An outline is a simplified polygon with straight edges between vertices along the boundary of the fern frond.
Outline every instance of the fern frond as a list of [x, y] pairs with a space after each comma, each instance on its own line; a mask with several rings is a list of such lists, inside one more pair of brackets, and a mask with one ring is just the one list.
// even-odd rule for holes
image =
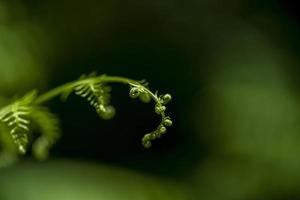
[[49, 154], [49, 150], [56, 142], [60, 136], [61, 134], [60, 126], [60, 122], [58, 118], [55, 114], [51, 113], [50, 110], [44, 107], [37, 106], [32, 108], [31, 117], [32, 123], [37, 130], [41, 135], [41, 136], [37, 138], [32, 147], [33, 153], [37, 159], [42, 160], [46, 159], [47, 158]]
[[114, 108], [110, 105], [110, 97], [111, 87], [108, 86], [103, 83], [102, 83], [97, 80], [91, 78], [95, 75], [93, 74], [87, 77], [83, 76], [79, 79], [84, 81], [79, 81], [77, 85], [74, 88], [75, 94], [84, 98], [95, 108], [97, 112], [101, 117], [105, 119], [109, 119], [113, 117], [115, 112]]
[[11, 111], [6, 115], [1, 120], [8, 125], [11, 129], [10, 133], [14, 141], [17, 145], [18, 146], [21, 153], [25, 153], [26, 151], [26, 146], [28, 142], [28, 138], [29, 126], [30, 121], [26, 118], [30, 113], [30, 108], [25, 106], [20, 106], [16, 104], [12, 106]]
[[0, 108], [0, 126], [5, 125], [5, 129], [0, 129], [0, 149], [6, 155], [12, 155], [17, 157], [19, 153], [24, 154], [28, 144], [30, 133], [34, 127], [42, 134], [33, 142], [32, 151], [38, 159], [44, 159], [48, 157], [50, 147], [56, 142], [60, 135], [59, 122], [58, 118], [47, 109], [40, 106], [44, 103], [60, 95], [65, 99], [73, 92], [79, 96], [86, 99], [96, 110], [100, 117], [104, 119], [110, 119], [115, 115], [115, 111], [114, 107], [110, 105], [110, 97], [111, 87], [107, 86], [108, 83], [122, 83], [130, 86], [130, 90], [129, 94], [131, 98], [139, 98], [144, 102], [150, 102], [152, 99], [155, 103], [155, 111], [161, 118], [161, 122], [155, 130], [145, 135], [142, 139], [142, 143], [147, 149], [152, 145], [152, 141], [162, 136], [167, 131], [167, 127], [172, 126], [172, 121], [170, 117], [165, 114], [167, 104], [172, 98], [170, 94], [158, 95], [158, 92], [152, 93], [148, 87], [148, 83], [144, 80], [138, 81], [122, 77], [114, 76], [105, 76], [107, 75], [98, 76], [94, 73], [87, 76], [83, 76], [78, 80], [65, 84], [47, 92], [37, 97], [37, 92], [34, 91], [29, 93], [22, 98], [4, 107]]
[[107, 104], [109, 101], [109, 95], [102, 87], [102, 85], [93, 83], [94, 82], [86, 82], [88, 83], [83, 83], [75, 87], [75, 94], [80, 96], [83, 98], [87, 99], [88, 102], [98, 110], [101, 104]]
[[29, 93], [19, 100], [4, 108], [0, 113], [0, 121], [7, 125], [10, 129], [10, 134], [14, 142], [18, 147], [19, 153], [24, 154], [26, 153], [26, 147], [28, 143], [28, 137], [30, 129], [29, 128], [30, 123], [29, 118], [31, 111], [31, 105], [30, 105], [34, 100], [36, 96], [36, 91], [34, 91]]

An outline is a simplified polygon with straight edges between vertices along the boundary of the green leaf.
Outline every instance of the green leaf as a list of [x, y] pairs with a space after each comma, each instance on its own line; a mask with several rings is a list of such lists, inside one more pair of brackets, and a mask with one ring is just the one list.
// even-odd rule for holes
[[32, 147], [33, 153], [36, 158], [40, 160], [44, 160], [44, 159], [48, 158], [49, 152], [49, 150], [61, 135], [60, 124], [59, 120], [57, 116], [50, 112], [47, 108], [41, 107], [33, 107], [31, 114], [31, 118], [32, 122], [37, 130], [41, 135], [34, 143]]
[[49, 162], [41, 164], [27, 162], [26, 164], [22, 164], [12, 168], [5, 169], [0, 175], [0, 194], [7, 200], [25, 199], [28, 200], [51, 200], [55, 199], [90, 200], [190, 200], [199, 198], [191, 198], [193, 195], [186, 185], [177, 180], [175, 180], [139, 173], [124, 169], [101, 165], [91, 164], [81, 162], [61, 161], [49, 161]]
[[10, 134], [14, 142], [17, 146], [19, 151], [19, 153], [24, 154], [26, 153], [26, 147], [28, 143], [29, 129], [30, 122], [28, 118], [29, 118], [31, 112], [31, 108], [30, 104], [33, 102], [36, 97], [37, 91], [33, 91], [27, 94], [22, 98], [2, 109], [0, 113], [0, 121], [5, 124], [10, 128]]
[[100, 117], [107, 120], [113, 118], [115, 114], [115, 108], [108, 104], [110, 104], [110, 97], [111, 87], [108, 86], [92, 78], [96, 75], [93, 73], [86, 78], [86, 76], [82, 76], [80, 79], [79, 84], [74, 87], [75, 93], [75, 94], [84, 98], [95, 108]]

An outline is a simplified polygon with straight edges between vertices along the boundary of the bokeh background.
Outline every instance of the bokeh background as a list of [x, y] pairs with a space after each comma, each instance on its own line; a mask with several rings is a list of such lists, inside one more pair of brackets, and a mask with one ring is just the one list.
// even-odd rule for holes
[[64, 135], [53, 149], [49, 160], [41, 163], [28, 156], [15, 165], [0, 169], [0, 200], [46, 200], [50, 199], [67, 200], [87, 199], [130, 200], [166, 199], [177, 200], [189, 199], [200, 200], [267, 200], [300, 199], [300, 83], [298, 79], [300, 60], [299, 56], [300, 50], [300, 7], [291, 0], [191, 0], [187, 1], [171, 0], [150, 1], [94, 0], [79, 1], [75, 0], [26, 0], [0, 0], [0, 103], [34, 88], [45, 91], [61, 84], [78, 78], [81, 74], [96, 71], [110, 75], [124, 76], [140, 80], [146, 78], [150, 83], [150, 87], [163, 93], [172, 93], [174, 100], [167, 109], [175, 124], [162, 139], [158, 140], [150, 150], [144, 150], [139, 142], [144, 133], [153, 129], [159, 120], [153, 111], [153, 106], [129, 99], [127, 86], [113, 85], [112, 102], [117, 108], [117, 115], [112, 121], [102, 121], [88, 104], [80, 98], [73, 96], [65, 104], [56, 99], [47, 105], [60, 116]]

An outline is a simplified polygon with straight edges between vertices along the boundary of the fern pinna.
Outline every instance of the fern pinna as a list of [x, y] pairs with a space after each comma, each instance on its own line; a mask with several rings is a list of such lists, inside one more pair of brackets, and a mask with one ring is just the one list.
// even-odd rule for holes
[[[101, 75], [100, 77], [95, 73], [88, 75], [83, 75], [78, 80], [60, 86], [41, 95], [34, 91], [27, 94], [23, 97], [7, 105], [0, 109], [0, 138], [2, 155], [10, 155], [15, 158], [21, 154], [25, 154], [31, 144], [34, 156], [38, 159], [42, 160], [48, 158], [49, 150], [59, 138], [61, 133], [59, 126], [59, 118], [47, 108], [42, 106], [42, 104], [58, 96], [67, 99], [70, 94], [73, 93], [85, 99], [93, 106], [100, 117], [107, 120], [113, 118], [115, 114], [115, 108], [110, 103], [111, 93], [111, 87], [107, 84], [112, 83], [121, 83], [129, 85], [130, 89], [129, 94], [130, 98], [137, 98], [146, 103], [152, 100], [155, 102], [155, 112], [161, 117], [161, 121], [155, 130], [144, 135], [142, 139], [142, 143], [145, 148], [151, 147], [152, 141], [162, 136], [167, 131], [167, 127], [172, 125], [172, 121], [170, 117], [165, 114], [166, 106], [172, 98], [170, 94], [158, 95], [158, 91], [154, 93], [149, 90], [147, 81], [137, 81], [122, 77]], [[38, 137], [34, 137], [36, 132], [40, 133]]]

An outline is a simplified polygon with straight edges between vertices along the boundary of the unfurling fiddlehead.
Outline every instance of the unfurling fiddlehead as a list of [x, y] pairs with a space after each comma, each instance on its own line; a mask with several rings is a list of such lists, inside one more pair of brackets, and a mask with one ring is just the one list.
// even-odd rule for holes
[[[90, 104], [94, 107], [101, 118], [108, 120], [114, 117], [115, 113], [115, 110], [113, 106], [109, 105], [110, 101], [110, 97], [111, 87], [108, 86], [100, 82], [96, 79], [89, 79], [89, 81], [85, 81], [79, 82], [79, 84], [78, 85], [74, 87], [75, 93], [80, 96], [87, 99]], [[96, 77], [96, 73], [92, 73], [92, 74], [87, 77], [90, 78]], [[86, 76], [83, 76], [79, 79], [82, 80], [86, 79]]]
[[[73, 92], [77, 95], [87, 100], [95, 109], [101, 118], [106, 119], [111, 119], [115, 114], [115, 108], [110, 105], [110, 97], [111, 87], [107, 85], [112, 82], [127, 84], [130, 86], [129, 96], [132, 98], [137, 98], [146, 103], [150, 102], [152, 98], [155, 103], [155, 112], [161, 116], [161, 122], [155, 130], [145, 135], [142, 139], [142, 143], [145, 148], [151, 147], [152, 141], [160, 137], [166, 133], [167, 127], [172, 125], [171, 118], [165, 114], [167, 104], [171, 99], [171, 94], [159, 95], [151, 92], [148, 87], [148, 83], [144, 81], [137, 81], [126, 78], [113, 76], [108, 76], [104, 75], [98, 76], [94, 73], [87, 76], [81, 76], [79, 80], [65, 84], [39, 96], [38, 97], [37, 92], [32, 92], [26, 95], [22, 98], [0, 109], [0, 127], [2, 131], [1, 135], [10, 135], [20, 154], [25, 154], [28, 146], [29, 141], [32, 141], [32, 149], [36, 158], [41, 159], [47, 158], [50, 149], [55, 143], [60, 136], [59, 119], [46, 108], [41, 106], [44, 103], [57, 96], [61, 96], [65, 99]], [[34, 142], [31, 138], [34, 132], [39, 132], [41, 136], [39, 136]], [[8, 152], [9, 150], [5, 149], [5, 145], [2, 145], [2, 151]], [[0, 142], [4, 143], [7, 141], [1, 141], [3, 137], [0, 137]], [[7, 133], [3, 130], [8, 130], [8, 133]], [[9, 128], [1, 128], [4, 126]]]
[[145, 135], [142, 139], [142, 143], [145, 148], [150, 148], [152, 145], [152, 141], [160, 137], [167, 132], [166, 126], [171, 126], [172, 122], [169, 116], [166, 116], [165, 112], [166, 108], [166, 104], [170, 102], [171, 98], [171, 94], [167, 94], [159, 96], [157, 95], [157, 91], [154, 95], [148, 88], [148, 83], [142, 82], [138, 84], [134, 83], [129, 83], [131, 87], [129, 94], [131, 98], [137, 98], [139, 97], [141, 101], [145, 102], [149, 102], [152, 98], [155, 102], [156, 103], [155, 108], [155, 112], [159, 115], [161, 116], [161, 122], [160, 124], [155, 131], [152, 132]]

